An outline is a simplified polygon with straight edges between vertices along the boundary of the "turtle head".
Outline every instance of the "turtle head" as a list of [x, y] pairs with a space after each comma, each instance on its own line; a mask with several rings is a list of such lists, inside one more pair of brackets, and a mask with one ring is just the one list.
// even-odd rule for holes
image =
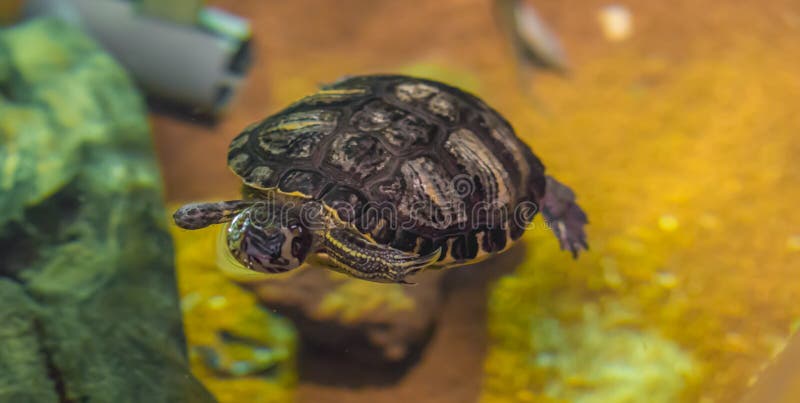
[[173, 215], [173, 219], [176, 225], [181, 228], [191, 230], [201, 229], [213, 225], [231, 221], [234, 216], [253, 204], [252, 202], [241, 200], [231, 200], [227, 201], [208, 203], [193, 203], [187, 204], [179, 208]]
[[263, 203], [256, 203], [242, 211], [234, 217], [227, 229], [227, 241], [230, 252], [240, 263], [251, 270], [268, 273], [282, 273], [298, 267], [304, 262], [312, 247], [313, 239], [312, 232], [302, 225], [300, 218], [289, 214], [276, 214], [274, 206]]

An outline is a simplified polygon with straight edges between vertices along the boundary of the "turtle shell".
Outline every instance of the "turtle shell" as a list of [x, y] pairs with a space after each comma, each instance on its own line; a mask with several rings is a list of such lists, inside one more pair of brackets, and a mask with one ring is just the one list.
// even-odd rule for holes
[[343, 221], [349, 222], [377, 241], [403, 250], [426, 253], [441, 247], [446, 251], [441, 256], [457, 262], [469, 261], [485, 253], [501, 251], [519, 237], [537, 210], [536, 206], [545, 191], [544, 166], [516, 134], [505, 119], [475, 96], [439, 82], [403, 76], [357, 76], [338, 81], [247, 128], [231, 142], [228, 158], [229, 166], [249, 187], [296, 194], [322, 201], [335, 210]]

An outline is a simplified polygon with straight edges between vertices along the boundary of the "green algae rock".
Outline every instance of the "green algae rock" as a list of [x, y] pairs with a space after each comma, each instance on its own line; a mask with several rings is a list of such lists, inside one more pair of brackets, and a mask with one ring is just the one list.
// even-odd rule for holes
[[[584, 255], [578, 262], [570, 262], [557, 255], [557, 248], [531, 248], [524, 264], [519, 266], [514, 274], [504, 277], [493, 286], [489, 302], [489, 331], [491, 340], [485, 367], [486, 375], [481, 403], [527, 402], [623, 403], [644, 401], [658, 403], [693, 401], [687, 394], [694, 390], [702, 376], [702, 367], [695, 356], [645, 321], [644, 316], [630, 300], [616, 300], [615, 295], [597, 286], [599, 275], [612, 285], [622, 280], [603, 273], [593, 255]], [[533, 229], [528, 238], [532, 244], [545, 244], [551, 241], [546, 231]]]
[[36, 305], [19, 285], [8, 279], [0, 279], [0, 321], [3, 325], [0, 329], [0, 374], [0, 400], [12, 402], [59, 402], [55, 384], [48, 376], [48, 360], [39, 345], [37, 323], [36, 319], [37, 309]]
[[96, 402], [202, 402], [215, 400], [189, 372], [173, 267], [172, 243], [165, 222], [160, 176], [154, 158], [143, 102], [124, 71], [80, 31], [56, 21], [36, 20], [0, 33], [0, 257], [0, 401], [31, 402], [67, 401]]

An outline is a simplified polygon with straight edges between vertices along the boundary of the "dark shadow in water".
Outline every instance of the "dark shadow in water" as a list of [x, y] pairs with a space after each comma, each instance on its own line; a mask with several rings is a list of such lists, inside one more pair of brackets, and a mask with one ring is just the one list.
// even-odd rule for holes
[[182, 104], [151, 96], [147, 96], [145, 101], [150, 112], [162, 115], [185, 122], [209, 128], [213, 128], [220, 121], [218, 117], [206, 111]]
[[[75, 221], [80, 209], [81, 202], [78, 189], [74, 183], [67, 186], [52, 197], [48, 202], [27, 209], [21, 219], [6, 223], [0, 234], [0, 276], [18, 279], [20, 272], [35, 265], [40, 256], [43, 245], [59, 245], [74, 241], [79, 234], [68, 232], [64, 233], [63, 229]], [[65, 233], [60, 238], [53, 235]]]
[[[398, 383], [430, 352], [427, 347], [440, 329], [438, 325], [443, 322], [440, 318], [421, 344], [412, 347], [407, 358], [400, 362], [390, 364], [365, 361], [364, 357], [379, 357], [380, 351], [352, 351], [353, 346], [341, 352], [333, 352], [316, 346], [306, 340], [301, 341], [299, 356], [299, 376], [301, 382], [346, 388], [357, 388], [369, 386], [390, 386]], [[470, 266], [450, 269], [441, 283], [444, 294], [443, 312], [446, 305], [454, 304], [456, 310], [460, 306], [468, 307], [476, 313], [464, 316], [470, 320], [486, 323], [486, 304], [489, 284], [510, 273], [524, 261], [526, 245], [520, 243], [505, 253], [483, 262]], [[314, 332], [325, 332], [324, 327], [336, 325], [323, 323], [304, 323], [298, 327], [311, 326], [319, 326]], [[468, 293], [457, 293], [459, 298], [448, 298], [449, 294], [458, 289], [468, 290]], [[350, 346], [358, 345], [369, 346], [369, 342], [353, 343], [350, 338], [346, 344]], [[479, 309], [475, 310], [474, 299], [480, 299]], [[277, 312], [285, 316], [288, 311], [278, 308]], [[453, 365], [453, 363], [440, 362], [432, 365]], [[465, 350], [464, 354], [475, 354], [480, 352]], [[353, 335], [365, 333], [354, 330]], [[466, 297], [472, 301], [461, 301]], [[294, 318], [302, 316], [289, 314]]]
[[[366, 361], [363, 357], [373, 354], [377, 357], [381, 352], [377, 350], [369, 353], [362, 351], [357, 353], [353, 352], [348, 348], [341, 352], [333, 352], [327, 349], [320, 348], [306, 341], [302, 343], [299, 354], [299, 375], [301, 381], [331, 386], [355, 388], [370, 386], [390, 386], [400, 381], [415, 364], [421, 359], [424, 348], [436, 330], [432, 329], [425, 338], [422, 344], [410, 347], [409, 354], [402, 361], [394, 363], [382, 363]], [[368, 345], [365, 339], [363, 345]]]

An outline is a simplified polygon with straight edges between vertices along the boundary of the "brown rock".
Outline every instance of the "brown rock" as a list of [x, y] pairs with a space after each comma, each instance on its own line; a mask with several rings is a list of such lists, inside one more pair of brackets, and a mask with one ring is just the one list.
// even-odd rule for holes
[[375, 283], [355, 279], [327, 270], [310, 268], [298, 271], [294, 276], [257, 281], [245, 284], [259, 297], [264, 304], [280, 314], [290, 318], [298, 328], [306, 347], [337, 354], [341, 353], [361, 362], [377, 364], [403, 362], [413, 357], [426, 343], [432, 331], [441, 307], [443, 296], [440, 284], [444, 271], [427, 271], [416, 276], [414, 285]]

